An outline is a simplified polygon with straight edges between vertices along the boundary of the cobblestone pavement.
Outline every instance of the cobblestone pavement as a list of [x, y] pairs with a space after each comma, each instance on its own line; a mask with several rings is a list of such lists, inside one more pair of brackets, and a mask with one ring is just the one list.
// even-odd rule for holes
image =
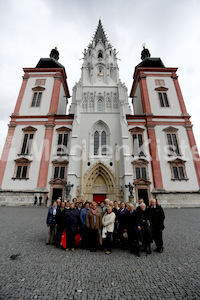
[[[0, 299], [4, 300], [11, 299], [17, 300], [36, 299], [52, 300], [57, 299], [85, 299], [100, 300], [117, 299], [121, 300], [138, 299], [170, 299], [200, 299], [200, 209], [165, 209], [166, 217], [164, 236], [165, 251], [161, 254], [154, 252], [150, 255], [143, 253], [139, 258], [127, 251], [115, 249], [111, 255], [107, 256], [102, 252], [91, 253], [87, 250], [78, 249], [74, 252], [57, 249], [53, 246], [46, 246], [47, 228], [45, 223], [47, 208], [41, 207], [0, 207]], [[20, 254], [14, 261], [9, 257], [16, 254]]]

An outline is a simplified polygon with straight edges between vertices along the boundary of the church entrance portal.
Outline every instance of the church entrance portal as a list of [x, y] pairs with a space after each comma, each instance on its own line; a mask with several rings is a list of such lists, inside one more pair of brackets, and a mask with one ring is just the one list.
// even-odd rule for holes
[[93, 201], [97, 203], [98, 205], [102, 200], [103, 202], [106, 198], [106, 194], [93, 194]]
[[62, 200], [62, 189], [57, 188], [53, 188], [53, 190], [52, 201], [56, 200], [60, 197]]
[[79, 199], [82, 197], [86, 200], [98, 202], [104, 200], [107, 198], [113, 201], [115, 200], [119, 201], [123, 199], [123, 192], [119, 189], [121, 188], [117, 185], [117, 181], [115, 176], [111, 169], [103, 162], [99, 161], [90, 168], [84, 176], [83, 180], [83, 184], [77, 191], [76, 197]]
[[149, 204], [148, 193], [147, 189], [138, 189], [138, 200], [142, 198], [143, 199], [145, 204], [148, 206]]

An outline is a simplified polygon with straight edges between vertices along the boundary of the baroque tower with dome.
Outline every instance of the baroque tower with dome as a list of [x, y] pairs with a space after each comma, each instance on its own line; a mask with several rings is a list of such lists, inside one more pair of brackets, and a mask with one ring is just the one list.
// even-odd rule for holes
[[186, 108], [178, 81], [177, 68], [169, 68], [165, 66], [160, 58], [153, 58], [144, 46], [141, 56], [142, 60], [135, 68], [130, 96], [132, 100], [132, 108], [129, 104], [127, 87], [120, 81], [118, 62], [116, 49], [110, 44], [103, 28], [100, 19], [92, 41], [84, 51], [80, 79], [73, 88], [71, 104], [66, 114], [70, 94], [68, 88], [65, 67], [58, 62], [59, 54], [57, 49], [52, 50], [49, 58], [41, 58], [35, 68], [24, 68], [24, 76], [16, 105], [9, 124], [8, 133], [1, 159], [0, 188], [0, 205], [9, 205], [32, 204], [35, 195], [42, 195], [45, 201], [47, 194], [51, 201], [60, 197], [66, 200], [66, 185], [71, 186], [67, 197], [99, 202], [107, 198], [111, 200], [137, 202], [142, 197], [147, 205], [151, 197], [156, 198], [160, 204], [167, 207], [182, 206], [200, 206], [200, 163], [189, 115]]

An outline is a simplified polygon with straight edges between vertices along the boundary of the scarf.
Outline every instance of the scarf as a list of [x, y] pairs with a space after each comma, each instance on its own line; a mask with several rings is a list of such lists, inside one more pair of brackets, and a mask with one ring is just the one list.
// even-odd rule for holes
[[93, 215], [96, 215], [97, 213], [97, 209], [93, 210], [92, 208], [91, 210]]

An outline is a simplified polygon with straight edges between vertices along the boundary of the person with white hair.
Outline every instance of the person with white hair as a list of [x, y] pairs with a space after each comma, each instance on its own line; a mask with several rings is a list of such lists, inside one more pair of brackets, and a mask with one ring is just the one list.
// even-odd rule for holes
[[130, 253], [135, 253], [138, 257], [140, 256], [139, 241], [139, 235], [138, 226], [140, 225], [138, 216], [138, 212], [135, 210], [134, 209], [134, 205], [131, 203], [130, 202], [129, 209], [126, 213], [127, 225], [128, 241], [129, 243]]
[[107, 206], [109, 206], [110, 201], [107, 197], [105, 200], [105, 204], [103, 208], [102, 218], [103, 216], [106, 212], [107, 210]]
[[140, 225], [138, 226], [138, 230], [141, 231], [142, 241], [145, 247], [144, 250], [145, 250], [147, 254], [151, 254], [151, 246], [152, 238], [150, 230], [150, 224], [149, 220], [148, 211], [147, 211], [145, 203], [142, 203], [141, 206], [141, 210], [139, 213], [139, 221]]
[[106, 227], [106, 240], [107, 248], [105, 252], [107, 255], [111, 254], [112, 250], [112, 237], [114, 229], [115, 218], [115, 214], [112, 210], [111, 206], [107, 206], [107, 211], [104, 215], [102, 221], [103, 227]]

